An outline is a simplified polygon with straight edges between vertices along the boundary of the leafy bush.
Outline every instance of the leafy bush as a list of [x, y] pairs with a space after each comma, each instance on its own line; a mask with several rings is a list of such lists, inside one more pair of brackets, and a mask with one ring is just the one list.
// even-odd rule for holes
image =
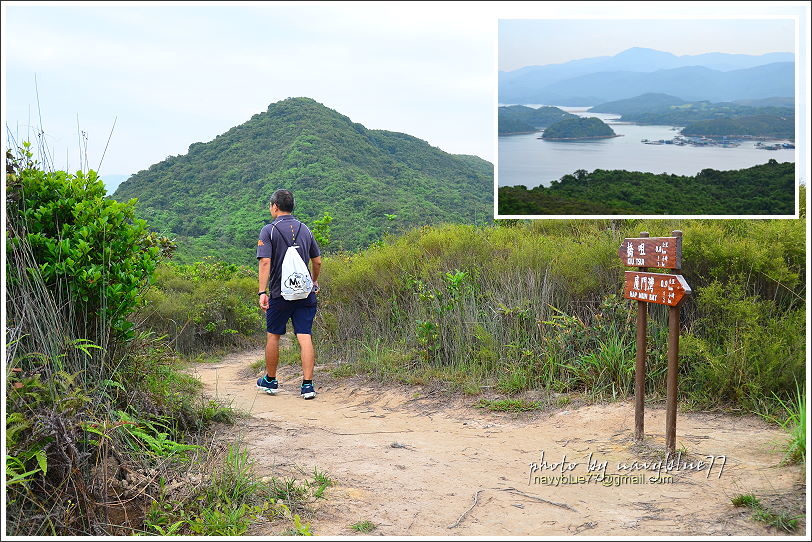
[[[9, 220], [7, 230], [9, 259], [15, 258], [23, 242], [37, 266], [24, 269], [27, 274], [40, 278], [48, 291], [66, 290], [71, 296], [73, 313], [62, 315], [74, 320], [82, 337], [102, 346], [113, 345], [115, 339], [132, 337], [133, 324], [126, 318], [140, 302], [139, 295], [147, 285], [162, 253], [171, 252], [172, 246], [168, 240], [148, 231], [146, 223], [134, 216], [134, 199], [124, 204], [105, 198], [104, 184], [94, 171], [71, 174], [63, 171], [47, 172], [34, 166], [32, 161], [27, 145], [23, 150], [25, 162], [8, 177]], [[11, 285], [19, 282], [18, 267], [11, 266], [8, 279]], [[9, 325], [21, 325], [23, 315], [11, 312]]]

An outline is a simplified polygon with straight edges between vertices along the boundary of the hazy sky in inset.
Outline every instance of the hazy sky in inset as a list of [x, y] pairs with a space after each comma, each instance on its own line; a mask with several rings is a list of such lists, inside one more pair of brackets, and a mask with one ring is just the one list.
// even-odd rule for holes
[[451, 153], [475, 154], [493, 160], [493, 89], [495, 58], [495, 16], [461, 20], [459, 6], [358, 4], [282, 5], [251, 4], [210, 6], [149, 3], [134, 5], [19, 5], [3, 2], [4, 120], [16, 137], [28, 139], [40, 125], [34, 79], [36, 74], [43, 127], [58, 169], [79, 170], [77, 123], [88, 135], [88, 156], [91, 167], [97, 168], [115, 117], [117, 121], [100, 173], [132, 174], [172, 155], [185, 154], [192, 142], [207, 141], [267, 109], [269, 104], [289, 97], [308, 96], [370, 128], [409, 133]]
[[499, 20], [499, 70], [510, 71], [526, 66], [563, 63], [575, 59], [614, 55], [632, 47], [650, 48], [678, 55], [692, 55], [712, 52], [735, 53], [757, 55], [773, 52], [795, 52], [795, 21], [791, 19], [641, 19], [634, 20], [610, 19], [595, 20], [591, 19], [566, 20], [555, 19]]

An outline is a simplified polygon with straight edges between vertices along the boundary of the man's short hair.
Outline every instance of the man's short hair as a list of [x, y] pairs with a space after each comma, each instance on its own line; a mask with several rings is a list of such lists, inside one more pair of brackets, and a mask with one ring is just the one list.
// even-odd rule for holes
[[292, 212], [294, 208], [294, 199], [293, 195], [289, 190], [283, 189], [277, 189], [272, 195], [268, 206], [276, 204], [281, 212]]

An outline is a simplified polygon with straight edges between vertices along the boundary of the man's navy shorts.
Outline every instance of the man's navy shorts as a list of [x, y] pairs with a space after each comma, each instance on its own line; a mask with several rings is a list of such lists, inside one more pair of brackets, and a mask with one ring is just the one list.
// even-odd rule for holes
[[286, 332], [287, 321], [292, 319], [294, 334], [312, 334], [312, 325], [317, 309], [317, 301], [315, 293], [311, 293], [307, 298], [299, 300], [289, 301], [281, 297], [269, 299], [269, 307], [266, 311], [266, 318], [267, 332], [278, 335], [284, 335]]

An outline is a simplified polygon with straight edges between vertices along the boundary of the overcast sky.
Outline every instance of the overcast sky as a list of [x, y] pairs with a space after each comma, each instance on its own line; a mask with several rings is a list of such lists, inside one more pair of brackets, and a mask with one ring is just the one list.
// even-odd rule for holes
[[409, 9], [405, 6], [260, 5], [218, 6], [149, 4], [133, 6], [17, 6], [4, 4], [5, 121], [24, 140], [30, 123], [39, 126], [34, 78], [36, 74], [43, 128], [54, 152], [56, 167], [79, 169], [77, 125], [88, 134], [89, 165], [96, 169], [115, 118], [117, 122], [100, 173], [132, 174], [170, 155], [186, 153], [190, 143], [209, 140], [268, 108], [268, 104], [293, 96], [308, 96], [371, 128], [406, 132], [450, 152], [473, 154], [492, 160], [493, 69], [495, 65], [495, 20], [481, 18], [461, 24], [458, 10]]
[[645, 19], [629, 20], [607, 19], [595, 20], [583, 19], [579, 20], [501, 20], [499, 24], [499, 69], [508, 71], [531, 65], [556, 64], [576, 59], [613, 55], [633, 47], [651, 48], [680, 56], [716, 52], [758, 55], [774, 52], [795, 52], [795, 19], [673, 19], [657, 20]]
[[[172, 155], [185, 154], [191, 143], [210, 140], [280, 100], [293, 96], [308, 96], [371, 128], [409, 133], [449, 152], [472, 154], [494, 161], [498, 19], [520, 18], [603, 18], [602, 26], [613, 27], [612, 18], [749, 15], [780, 14], [788, 9], [772, 3], [698, 3], [540, 2], [371, 4], [366, 2], [286, 5], [259, 3], [205, 5], [190, 3], [86, 3], [2, 2], [3, 121], [15, 138], [32, 138], [41, 120], [57, 168], [78, 170], [80, 156], [77, 129], [86, 132], [89, 165], [103, 174], [132, 174]], [[546, 40], [549, 63], [592, 54], [575, 46], [590, 40], [574, 34]], [[102, 165], [98, 167], [115, 118], [117, 123]], [[774, 50], [787, 50], [785, 34]], [[633, 45], [666, 48], [652, 41]]]

